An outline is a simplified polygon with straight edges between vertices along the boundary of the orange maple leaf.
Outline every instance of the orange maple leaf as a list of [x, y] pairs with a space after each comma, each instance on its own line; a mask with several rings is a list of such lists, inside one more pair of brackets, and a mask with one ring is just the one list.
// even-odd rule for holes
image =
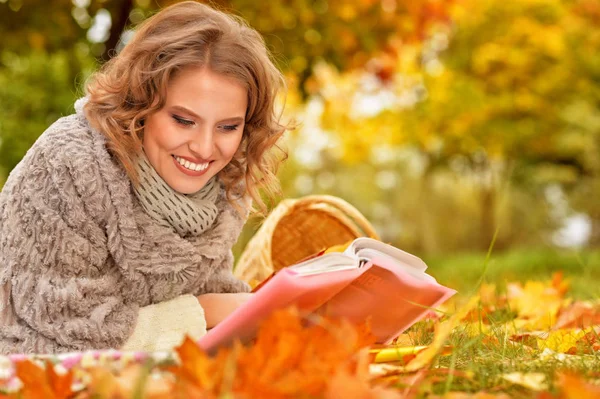
[[214, 390], [217, 385], [220, 381], [220, 371], [217, 365], [221, 363], [219, 355], [216, 359], [212, 359], [187, 335], [182, 344], [175, 349], [179, 357], [181, 362], [180, 366], [170, 369], [174, 374], [193, 385], [208, 392]]
[[354, 368], [345, 366], [337, 368], [327, 386], [325, 394], [326, 399], [344, 398], [347, 399], [401, 399], [403, 396], [399, 391], [378, 386], [372, 387], [370, 383], [371, 377], [369, 371], [369, 354], [367, 350], [361, 350], [357, 356], [357, 361]]
[[552, 329], [575, 328], [585, 328], [591, 326], [600, 324], [600, 303], [597, 303], [578, 301], [563, 309], [559, 313], [557, 321]]
[[52, 363], [46, 362], [45, 369], [28, 360], [24, 360], [15, 363], [15, 374], [23, 384], [23, 388], [19, 392], [21, 398], [38, 398], [42, 397], [46, 398], [65, 399], [71, 397], [74, 393], [72, 389], [73, 379], [73, 373], [71, 369], [62, 375], [56, 372]]
[[561, 388], [561, 398], [568, 399], [595, 399], [600, 397], [600, 386], [586, 382], [582, 377], [566, 373], [558, 375], [558, 384]]
[[238, 397], [264, 397], [273, 398], [310, 397], [323, 395], [331, 378], [339, 367], [353, 367], [357, 351], [373, 342], [367, 328], [353, 325], [345, 321], [318, 318], [313, 320], [317, 323], [307, 328], [303, 323], [303, 319], [297, 310], [289, 309], [276, 312], [267, 319], [260, 328], [254, 343], [248, 346], [243, 346], [238, 342], [229, 348], [222, 348], [215, 357], [209, 357], [190, 339], [186, 339], [182, 345], [176, 350], [181, 360], [181, 364], [170, 369], [177, 379], [174, 397], [214, 397], [225, 394], [234, 395]]
[[371, 338], [364, 328], [358, 328], [345, 321], [319, 318], [316, 325], [304, 327], [297, 309], [275, 312], [259, 331], [255, 344], [240, 351], [238, 362], [238, 373], [235, 381], [234, 390], [250, 397], [291, 397], [301, 395], [315, 396], [323, 393], [336, 367], [350, 360], [360, 348], [372, 343]]

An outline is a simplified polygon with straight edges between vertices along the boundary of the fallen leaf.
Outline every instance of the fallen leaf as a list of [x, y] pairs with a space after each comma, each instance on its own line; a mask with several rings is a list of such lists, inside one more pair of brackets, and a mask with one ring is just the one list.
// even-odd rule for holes
[[595, 303], [583, 301], [579, 301], [572, 304], [566, 308], [561, 310], [558, 316], [556, 323], [553, 327], [553, 329], [573, 328], [584, 328], [600, 324], [600, 303]]
[[535, 391], [543, 391], [548, 389], [548, 385], [546, 382], [546, 375], [542, 373], [531, 373], [513, 372], [511, 373], [503, 374], [502, 378], [512, 383], [526, 388]]
[[180, 361], [180, 366], [170, 369], [175, 376], [188, 381], [199, 388], [209, 392], [213, 391], [220, 382], [221, 373], [219, 369], [219, 360], [212, 359], [187, 335], [181, 345], [175, 349]]
[[564, 296], [568, 290], [570, 286], [570, 282], [568, 279], [564, 279], [564, 273], [561, 271], [556, 271], [558, 272], [554, 272], [552, 277], [551, 284], [553, 288], [557, 291], [559, 295]]
[[455, 328], [459, 325], [466, 315], [476, 306], [479, 301], [478, 297], [474, 296], [460, 309], [447, 320], [436, 325], [433, 341], [426, 349], [417, 354], [414, 360], [410, 361], [406, 368], [406, 372], [415, 371], [428, 366], [438, 353], [442, 350], [447, 339]]
[[512, 283], [507, 285], [508, 297], [508, 302], [511, 309], [517, 312], [518, 316], [513, 322], [519, 329], [534, 330], [549, 330], [556, 322], [559, 309], [564, 306], [566, 300], [563, 297], [564, 293], [560, 287], [555, 287], [543, 281], [527, 281], [524, 287], [517, 283]]
[[50, 362], [46, 362], [46, 367], [45, 367], [47, 379], [56, 398], [66, 398], [70, 397], [73, 393], [72, 387], [74, 378], [73, 377], [73, 373], [71, 370], [58, 373], [57, 372], [54, 365]]
[[539, 349], [543, 350], [547, 348], [559, 353], [564, 353], [575, 354], [577, 350], [577, 345], [580, 340], [585, 337], [587, 331], [581, 330], [559, 330], [550, 332], [546, 338], [537, 338], [537, 344]]
[[302, 320], [297, 310], [292, 309], [274, 313], [259, 331], [256, 341], [253, 345], [241, 349], [237, 362], [237, 372], [233, 391], [251, 397], [281, 397], [276, 395], [301, 396], [317, 396], [323, 393], [333, 372], [342, 364], [349, 362], [355, 355], [358, 350], [373, 343], [374, 338], [367, 330], [342, 320], [330, 320], [322, 318], [314, 320], [318, 323], [307, 328], [302, 325]]
[[71, 370], [60, 374], [56, 372], [52, 363], [47, 362], [44, 368], [27, 359], [15, 363], [15, 374], [23, 384], [23, 386], [19, 393], [22, 398], [44, 398], [65, 399], [71, 397], [73, 394], [72, 386], [73, 382], [73, 374]]
[[324, 395], [325, 399], [335, 399], [339, 398], [350, 399], [401, 399], [404, 397], [396, 390], [390, 389], [379, 386], [371, 387], [369, 371], [368, 351], [364, 350], [358, 354], [357, 364], [354, 370], [343, 367], [338, 368], [332, 377], [328, 385]]
[[557, 379], [558, 383], [557, 384], [561, 389], [562, 399], [596, 399], [600, 397], [600, 386], [591, 384], [591, 383], [585, 381], [582, 377], [570, 374], [560, 374]]
[[426, 349], [428, 346], [417, 346], [399, 347], [395, 347], [390, 347], [372, 350], [371, 349], [371, 353], [374, 354], [374, 362], [378, 363], [394, 361], [400, 361], [405, 364], [409, 361], [413, 359], [418, 353]]

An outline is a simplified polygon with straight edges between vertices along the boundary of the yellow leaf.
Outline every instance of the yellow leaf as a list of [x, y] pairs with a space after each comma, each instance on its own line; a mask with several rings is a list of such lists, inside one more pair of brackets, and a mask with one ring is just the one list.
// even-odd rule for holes
[[550, 332], [546, 338], [537, 338], [538, 348], [542, 350], [547, 348], [560, 353], [574, 353], [576, 350], [577, 342], [583, 338], [586, 334], [586, 330], [559, 330]]
[[406, 371], [416, 371], [429, 365], [436, 355], [442, 350], [447, 339], [451, 333], [462, 321], [465, 317], [478, 303], [480, 299], [477, 295], [468, 300], [470, 301], [460, 309], [447, 320], [437, 325], [436, 326], [432, 344], [426, 349], [417, 354], [417, 356], [406, 366]]
[[545, 282], [537, 281], [528, 281], [523, 288], [520, 284], [508, 284], [508, 298], [510, 307], [518, 313], [518, 317], [514, 324], [519, 328], [530, 330], [549, 330], [556, 322], [559, 309], [564, 306], [566, 302], [563, 298], [564, 292], [561, 287], [556, 287]]
[[503, 374], [502, 378], [514, 384], [519, 385], [534, 391], [544, 391], [548, 389], [548, 385], [545, 380], [546, 380], [546, 376], [542, 373], [530, 373], [512, 372], [514, 373]]
[[408, 356], [414, 356], [428, 347], [426, 346], [411, 346], [407, 347], [394, 347], [372, 350], [371, 353], [376, 354], [373, 361], [377, 363], [386, 362], [392, 361], [403, 360]]

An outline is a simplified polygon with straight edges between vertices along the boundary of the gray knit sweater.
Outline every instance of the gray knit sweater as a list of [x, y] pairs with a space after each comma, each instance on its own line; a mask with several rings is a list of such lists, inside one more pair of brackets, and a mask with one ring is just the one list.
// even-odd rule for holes
[[169, 300], [185, 294], [198, 295], [209, 292], [248, 292], [248, 285], [233, 277], [231, 271], [233, 259], [231, 248], [237, 239], [245, 220], [226, 200], [222, 188], [217, 201], [219, 213], [214, 226], [198, 237], [182, 237], [170, 229], [159, 225], [145, 213], [132, 191], [131, 183], [120, 164], [107, 152], [105, 137], [90, 128], [84, 116], [79, 113], [59, 119], [41, 136], [11, 173], [0, 195], [0, 353], [45, 353], [121, 347], [132, 333], [140, 307]]

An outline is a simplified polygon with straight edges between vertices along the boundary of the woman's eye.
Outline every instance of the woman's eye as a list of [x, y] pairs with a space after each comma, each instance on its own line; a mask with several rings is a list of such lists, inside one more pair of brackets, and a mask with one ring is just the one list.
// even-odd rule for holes
[[195, 122], [181, 117], [176, 115], [172, 115], [173, 119], [179, 124], [185, 126], [191, 126], [195, 124]]
[[222, 124], [221, 129], [228, 131], [234, 131], [238, 129], [239, 125], [223, 125]]

